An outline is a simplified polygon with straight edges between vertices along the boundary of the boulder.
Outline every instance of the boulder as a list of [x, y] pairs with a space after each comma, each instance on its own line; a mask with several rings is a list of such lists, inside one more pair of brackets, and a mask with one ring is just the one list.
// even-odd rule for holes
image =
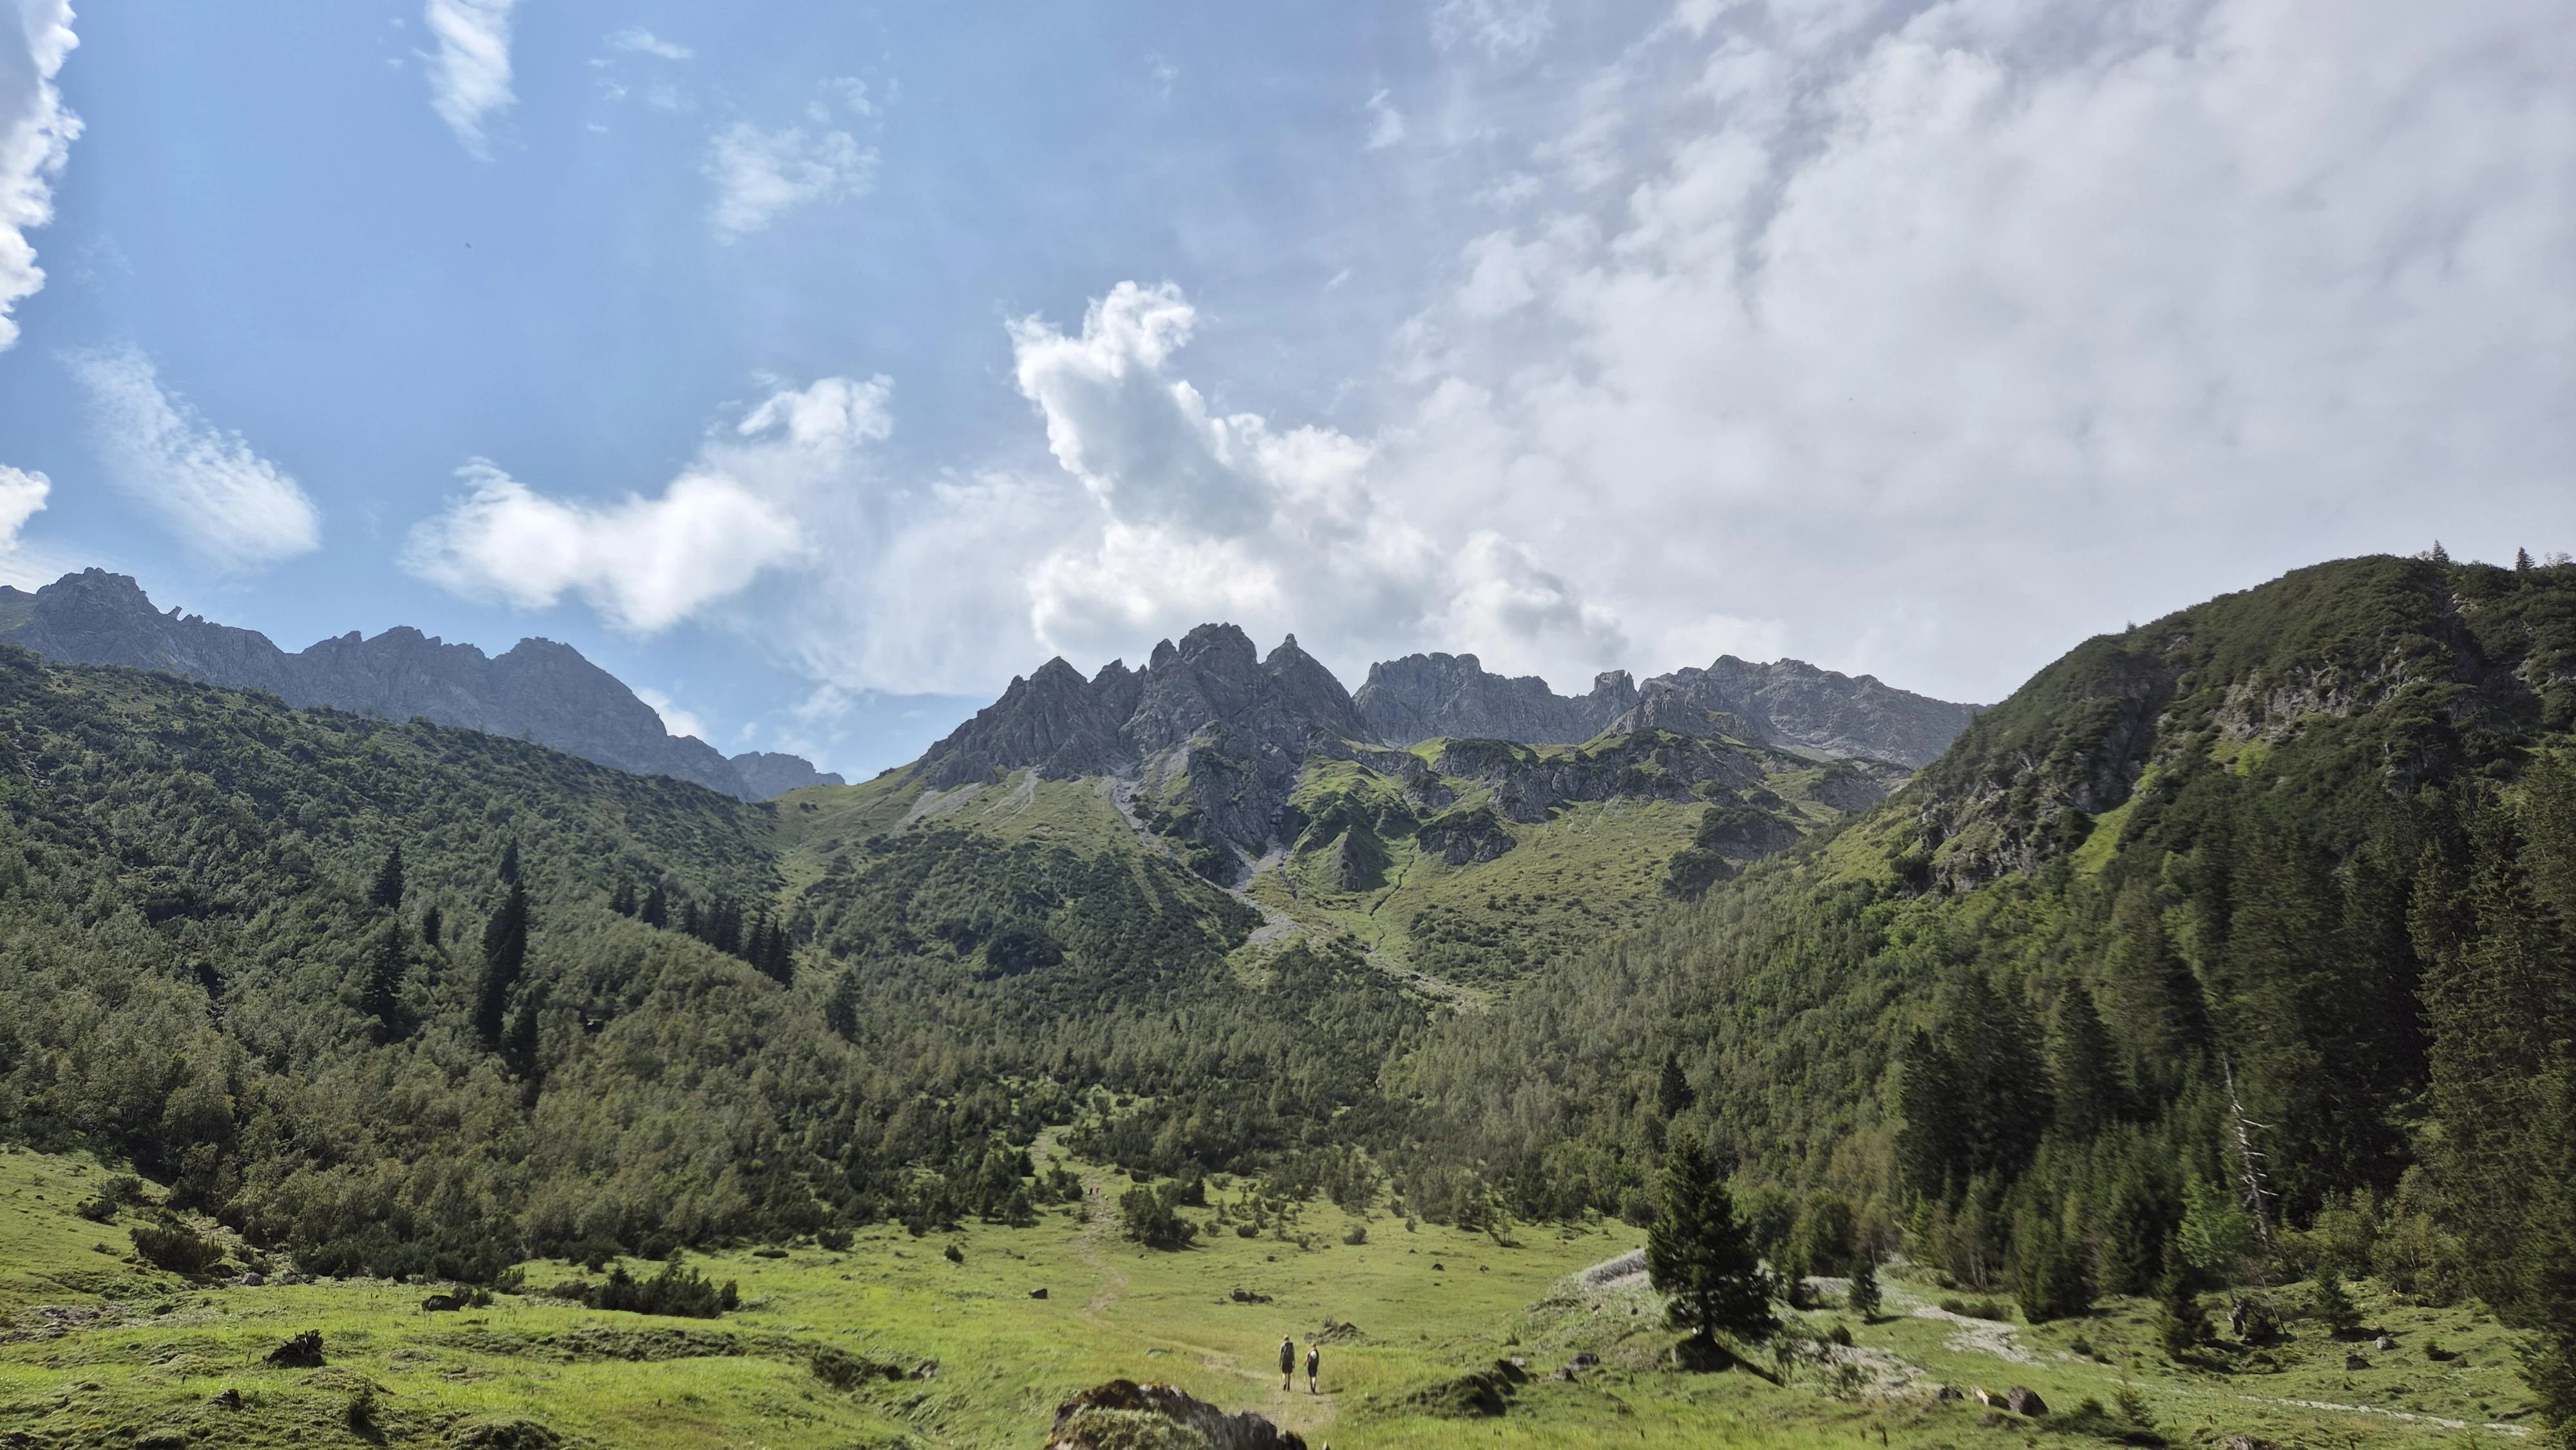
[[1049, 1296], [1049, 1289], [1043, 1285], [1028, 1290], [1028, 1297], [1035, 1300], [1046, 1300]]
[[2015, 1414], [2036, 1418], [2049, 1414], [2047, 1404], [2038, 1393], [2026, 1387], [2017, 1385], [2009, 1388], [2004, 1397], [2005, 1406]]
[[1248, 1412], [1230, 1414], [1175, 1387], [1117, 1379], [1081, 1392], [1059, 1406], [1044, 1450], [1111, 1450], [1135, 1444], [1207, 1446], [1209, 1450], [1306, 1450], [1306, 1441], [1294, 1432], [1282, 1431], [1263, 1416]]
[[2371, 1361], [2362, 1354], [2355, 1352], [2348, 1352], [2344, 1359], [2344, 1367], [2346, 1371], [2357, 1371], [2371, 1369]]

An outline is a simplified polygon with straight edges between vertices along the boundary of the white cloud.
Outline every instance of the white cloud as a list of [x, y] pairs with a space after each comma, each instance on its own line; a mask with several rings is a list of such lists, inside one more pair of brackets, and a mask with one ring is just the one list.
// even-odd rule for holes
[[422, 17], [438, 48], [427, 64], [433, 108], [469, 153], [478, 158], [488, 157], [487, 119], [514, 104], [510, 50], [512, 19], [517, 0], [427, 0]]
[[22, 530], [33, 515], [45, 507], [50, 491], [50, 480], [42, 473], [0, 465], [0, 582], [23, 588], [45, 583], [58, 572], [32, 554], [21, 538]]
[[694, 52], [689, 48], [661, 38], [645, 28], [635, 27], [616, 32], [607, 37], [607, 44], [616, 49], [673, 61], [693, 59]]
[[1442, 0], [1432, 11], [1433, 38], [1444, 47], [1474, 46], [1497, 58], [1516, 58], [1530, 55], [1546, 40], [1553, 26], [1548, 0]]
[[20, 329], [9, 313], [16, 303], [40, 289], [45, 278], [26, 233], [47, 223], [52, 217], [51, 181], [66, 161], [69, 145], [80, 134], [81, 122], [63, 106], [53, 81], [67, 54], [76, 44], [68, 0], [18, 0], [14, 15], [0, 22], [0, 350], [15, 344]]
[[800, 126], [767, 133], [746, 122], [737, 122], [716, 133], [703, 170], [718, 188], [711, 221], [720, 240], [731, 241], [766, 228], [782, 214], [810, 204], [843, 200], [871, 190], [878, 165], [878, 153], [844, 130], [823, 130], [810, 134]]
[[1380, 150], [1399, 145], [1406, 137], [1405, 117], [1389, 100], [1390, 92], [1381, 89], [1370, 97], [1364, 107], [1370, 118], [1370, 130], [1364, 146], [1369, 150]]
[[[2198, 0], [1948, 0], [1900, 8], [1754, 2], [1681, 15], [1606, 67], [1567, 76], [1543, 108], [1498, 88], [1472, 122], [1507, 127], [1525, 153], [1446, 184], [1507, 206], [1504, 226], [1460, 208], [1450, 288], [1407, 326], [1397, 372], [1421, 390], [1378, 441], [1377, 487], [1437, 536], [1482, 526], [1546, 543], [1552, 568], [1663, 649], [1700, 648], [1730, 634], [1961, 698], [1995, 698], [2075, 638], [2321, 557], [2479, 535], [2491, 557], [2576, 536], [2576, 272], [2576, 11], [2552, 0]], [[1443, 7], [1447, 43], [1490, 50], [1491, 3]]]
[[68, 365], [90, 393], [100, 449], [112, 481], [152, 509], [182, 545], [217, 566], [237, 570], [258, 569], [319, 547], [320, 514], [296, 480], [253, 450], [245, 438], [205, 420], [187, 401], [163, 389], [151, 360], [135, 348], [73, 353]]
[[693, 736], [705, 741], [711, 733], [699, 716], [678, 706], [674, 699], [665, 692], [645, 686], [637, 686], [632, 688], [636, 697], [657, 713], [668, 733], [674, 736]]
[[469, 490], [438, 516], [414, 527], [402, 560], [407, 569], [462, 596], [539, 609], [576, 594], [617, 628], [639, 634], [658, 632], [738, 596], [764, 574], [810, 558], [812, 541], [799, 515], [814, 505], [813, 491], [846, 469], [859, 448], [888, 435], [887, 379], [826, 378], [803, 390], [781, 387], [731, 429], [710, 438], [693, 461], [654, 498], [631, 494], [608, 505], [548, 498], [479, 458], [458, 471]]
[[1142, 648], [1205, 620], [1228, 619], [1269, 638], [1293, 631], [1350, 670], [1365, 664], [1370, 649], [1412, 648], [1464, 628], [1513, 667], [1592, 667], [1617, 645], [1617, 626], [1541, 565], [1533, 550], [1498, 533], [1459, 533], [1463, 545], [1447, 549], [1381, 495], [1375, 444], [1323, 427], [1274, 428], [1256, 413], [1217, 414], [1169, 365], [1194, 330], [1198, 314], [1176, 286], [1123, 282], [1089, 307], [1078, 336], [1029, 318], [1012, 325], [1017, 384], [1043, 416], [1051, 452], [1096, 506], [1088, 528], [1024, 570], [1032, 631], [1041, 645], [1095, 659]]

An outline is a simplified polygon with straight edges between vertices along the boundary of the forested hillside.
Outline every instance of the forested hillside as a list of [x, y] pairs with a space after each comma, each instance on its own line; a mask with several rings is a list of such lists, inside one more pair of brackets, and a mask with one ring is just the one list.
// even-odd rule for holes
[[1495, 1012], [1449, 1024], [1409, 1065], [1423, 1149], [1477, 1164], [1524, 1213], [1642, 1208], [1643, 1169], [1674, 1135], [1706, 1136], [1731, 1152], [1784, 1247], [1793, 1216], [1851, 1225], [1817, 1239], [1826, 1257], [1902, 1248], [1973, 1286], [2012, 1289], [2035, 1319], [2076, 1310], [2093, 1297], [2367, 1272], [2433, 1303], [2475, 1293], [2545, 1336], [2533, 1369], [2554, 1414], [2572, 1412], [2570, 1285], [2576, 1285], [2576, 940], [2576, 570], [2373, 558], [2318, 567], [2082, 646], [1986, 715], [1905, 790], [1828, 844], [1768, 865], [1600, 951], [1569, 958]]
[[2324, 565], [2078, 646], [1888, 798], [1882, 768], [1653, 728], [1573, 747], [1449, 741], [1403, 751], [1317, 737], [1276, 785], [1284, 834], [1240, 892], [1207, 878], [1168, 815], [1209, 798], [1160, 782], [987, 767], [942, 784], [911, 771], [752, 805], [471, 731], [361, 719], [158, 676], [0, 656], [0, 1133], [109, 1154], [308, 1268], [494, 1277], [517, 1261], [780, 1239], [878, 1221], [1019, 1223], [1067, 1188], [1029, 1158], [1037, 1136], [1143, 1176], [1249, 1175], [1265, 1203], [1324, 1194], [1462, 1227], [1652, 1213], [1655, 1170], [1675, 1141], [1715, 1148], [1771, 1261], [1822, 1273], [1895, 1252], [2048, 1320], [2115, 1293], [2160, 1295], [2176, 1355], [2211, 1335], [2192, 1295], [2226, 1288], [2257, 1339], [2284, 1283], [2363, 1274], [2424, 1303], [2482, 1300], [2534, 1334], [2530, 1378], [2552, 1416], [2576, 1401], [2576, 570], [2377, 558]]

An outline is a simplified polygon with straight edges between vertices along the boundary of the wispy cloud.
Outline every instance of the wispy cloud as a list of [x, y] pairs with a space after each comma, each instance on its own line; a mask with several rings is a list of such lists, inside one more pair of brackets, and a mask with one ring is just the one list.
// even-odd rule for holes
[[479, 158], [489, 156], [487, 120], [514, 103], [510, 50], [512, 15], [518, 0], [427, 0], [422, 18], [439, 47], [427, 66], [434, 109], [469, 153]]
[[718, 190], [711, 217], [718, 238], [729, 242], [770, 226], [781, 215], [811, 204], [840, 201], [866, 192], [873, 186], [879, 155], [844, 129], [810, 132], [798, 126], [767, 133], [746, 122], [737, 122], [716, 133], [703, 170]]
[[664, 39], [646, 29], [636, 27], [619, 31], [607, 37], [607, 43], [615, 49], [674, 61], [691, 59], [694, 55], [693, 49]]
[[1370, 129], [1366, 144], [1368, 150], [1381, 150], [1400, 144], [1407, 134], [1404, 115], [1390, 103], [1388, 91], [1381, 89], [1371, 96], [1364, 106], [1370, 118]]
[[136, 348], [78, 352], [67, 361], [90, 394], [102, 452], [110, 479], [153, 511], [181, 545], [217, 566], [235, 570], [255, 570], [319, 547], [320, 513], [295, 480], [252, 449], [241, 435], [207, 421], [185, 400], [162, 388], [152, 361]]
[[81, 127], [78, 118], [64, 108], [52, 80], [76, 42], [68, 0], [18, 0], [13, 23], [0, 18], [0, 350], [13, 345], [20, 332], [9, 311], [19, 301], [40, 289], [45, 278], [26, 233], [47, 223], [52, 215], [51, 180], [60, 170]]

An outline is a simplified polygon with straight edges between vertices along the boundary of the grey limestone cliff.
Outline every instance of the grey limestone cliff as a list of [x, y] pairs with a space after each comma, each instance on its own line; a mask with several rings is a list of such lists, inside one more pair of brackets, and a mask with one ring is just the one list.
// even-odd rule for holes
[[1374, 665], [1353, 703], [1372, 740], [1400, 746], [1435, 737], [1475, 736], [1529, 744], [1578, 743], [1602, 734], [1661, 729], [1692, 735], [1725, 734], [1836, 758], [1867, 757], [1918, 767], [1939, 755], [1974, 716], [1976, 707], [1937, 700], [1888, 686], [1871, 676], [1847, 676], [1792, 659], [1756, 665], [1727, 655], [1706, 668], [1685, 668], [1635, 685], [1626, 671], [1604, 671], [1586, 696], [1558, 696], [1538, 677], [1506, 677], [1486, 671], [1473, 655], [1418, 654]]
[[1475, 654], [1430, 653], [1374, 664], [1352, 703], [1372, 739], [1397, 746], [1435, 737], [1470, 736], [1533, 743], [1565, 743], [1590, 739], [1638, 701], [1638, 692], [1628, 671], [1614, 670], [1597, 675], [1590, 695], [1558, 697], [1539, 676], [1506, 677], [1486, 671]]
[[353, 631], [290, 654], [257, 632], [155, 608], [134, 579], [92, 568], [29, 593], [0, 587], [0, 640], [67, 662], [160, 670], [230, 687], [264, 689], [297, 706], [322, 706], [398, 720], [414, 718], [523, 738], [621, 770], [678, 777], [749, 800], [775, 792], [758, 788], [783, 770], [766, 762], [789, 762], [812, 777], [812, 766], [794, 757], [761, 756], [755, 777], [694, 736], [672, 737], [658, 715], [628, 688], [568, 645], [531, 637], [496, 657], [401, 626], [367, 639]]
[[789, 790], [818, 785], [842, 785], [847, 781], [837, 772], [820, 772], [806, 759], [790, 754], [754, 751], [731, 756], [729, 762], [740, 779], [745, 794], [751, 799], [766, 799]]

